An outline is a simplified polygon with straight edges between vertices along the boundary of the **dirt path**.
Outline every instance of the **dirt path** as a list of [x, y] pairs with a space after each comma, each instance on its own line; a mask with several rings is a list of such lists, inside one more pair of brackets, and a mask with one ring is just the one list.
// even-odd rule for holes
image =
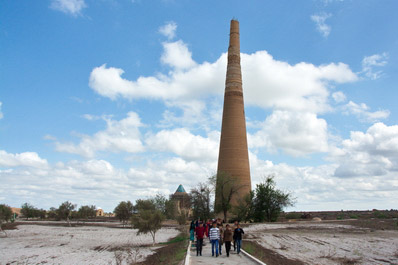
[[222, 255], [216, 257], [212, 257], [211, 245], [206, 238], [204, 243], [206, 244], [203, 248], [202, 252], [202, 256], [196, 256], [196, 248], [191, 246], [190, 257], [190, 265], [212, 264], [218, 264], [239, 265], [244, 264], [246, 265], [257, 264], [247, 257], [242, 253], [238, 254], [232, 249], [229, 257], [226, 256], [225, 247], [223, 244]]

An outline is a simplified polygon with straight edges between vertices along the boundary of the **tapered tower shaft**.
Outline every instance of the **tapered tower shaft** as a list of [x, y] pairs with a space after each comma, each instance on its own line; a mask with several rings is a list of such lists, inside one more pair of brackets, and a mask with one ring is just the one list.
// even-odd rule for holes
[[243, 93], [240, 59], [240, 45], [239, 22], [236, 20], [231, 20], [226, 79], [222, 123], [218, 163], [216, 194], [216, 206], [220, 201], [220, 186], [219, 181], [220, 175], [233, 178], [237, 190], [232, 197], [231, 204], [236, 205], [239, 198], [242, 198], [251, 191], [251, 183], [249, 162], [248, 153], [246, 128]]

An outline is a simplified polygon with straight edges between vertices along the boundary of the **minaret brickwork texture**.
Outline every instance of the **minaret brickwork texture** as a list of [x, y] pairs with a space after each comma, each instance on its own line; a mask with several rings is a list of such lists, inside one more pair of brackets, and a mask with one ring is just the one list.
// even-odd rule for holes
[[[240, 59], [240, 45], [239, 22], [236, 20], [231, 20], [230, 29], [230, 35], [228, 53], [228, 59], [224, 100], [221, 134], [218, 163], [218, 177], [223, 174], [233, 178], [239, 190], [232, 196], [231, 204], [236, 205], [239, 198], [242, 198], [251, 191], [251, 182], [249, 161], [248, 154], [247, 139], [242, 82]], [[220, 185], [216, 185], [216, 189], [220, 190]], [[219, 199], [216, 195], [216, 206]]]

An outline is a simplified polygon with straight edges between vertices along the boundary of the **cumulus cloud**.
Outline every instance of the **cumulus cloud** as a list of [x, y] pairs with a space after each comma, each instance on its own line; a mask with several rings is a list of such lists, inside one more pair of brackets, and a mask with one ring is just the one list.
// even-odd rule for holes
[[143, 126], [138, 115], [134, 112], [129, 112], [126, 118], [119, 121], [104, 117], [103, 119], [107, 122], [107, 128], [94, 134], [93, 136], [85, 135], [81, 135], [81, 140], [79, 144], [70, 143], [56, 142], [56, 151], [78, 154], [87, 157], [93, 157], [97, 151], [124, 152], [134, 153], [143, 151], [144, 149], [141, 139], [139, 128]]
[[333, 63], [325, 65], [316, 66], [309, 63], [300, 63], [293, 65], [273, 59], [271, 55], [264, 51], [260, 51], [250, 55], [242, 54], [242, 61], [243, 77], [245, 96], [245, 103], [255, 105], [260, 107], [273, 108], [283, 110], [307, 111], [317, 113], [329, 110], [328, 99], [329, 93], [327, 84], [331, 82], [342, 83], [357, 81], [357, 77], [346, 64], [340, 63], [337, 64]]
[[390, 114], [391, 113], [387, 110], [381, 110], [373, 112], [368, 111], [370, 108], [364, 103], [358, 104], [352, 101], [350, 101], [345, 105], [343, 107], [343, 113], [348, 114], [352, 114], [358, 117], [360, 121], [369, 122], [374, 122], [379, 121], [382, 119], [387, 119]]
[[188, 69], [193, 67], [197, 64], [193, 61], [192, 57], [192, 53], [189, 50], [187, 46], [183, 41], [179, 40], [175, 42], [164, 42], [163, 44], [164, 52], [161, 57], [161, 62], [170, 66], [176, 69]]
[[81, 15], [81, 13], [82, 9], [87, 7], [87, 6], [84, 0], [52, 0], [50, 7], [55, 10], [57, 10], [63, 12], [67, 14], [70, 14], [74, 16]]
[[328, 152], [328, 141], [327, 124], [324, 119], [319, 119], [315, 114], [306, 112], [306, 113], [282, 111], [274, 111], [265, 121], [263, 127], [257, 132], [249, 137], [249, 146], [254, 149], [261, 147], [265, 147], [272, 152], [281, 149], [286, 153], [295, 156], [301, 156], [317, 152]]
[[[262, 181], [265, 176], [274, 175], [278, 188], [291, 192], [293, 196], [297, 198], [296, 208], [287, 210], [299, 209], [302, 210], [338, 210], [342, 209], [346, 210], [359, 209], [384, 209], [395, 208], [398, 198], [396, 191], [398, 187], [398, 183], [395, 172], [391, 171], [387, 174], [382, 176], [377, 176], [373, 175], [364, 177], [358, 176], [347, 178], [339, 178], [334, 175], [338, 164], [329, 164], [317, 166], [294, 166], [284, 163], [276, 164], [268, 160], [264, 161], [251, 154], [250, 157], [252, 181], [252, 188], [258, 183]], [[354, 164], [350, 164], [350, 168], [354, 168]], [[389, 198], [387, 203], [383, 198]]]
[[336, 92], [335, 91], [332, 95], [332, 97], [335, 101], [336, 103], [340, 103], [346, 101], [346, 97], [344, 93], [340, 91]]
[[376, 123], [370, 127], [365, 133], [358, 131], [352, 131], [349, 139], [343, 140], [341, 147], [337, 147], [333, 149], [330, 155], [330, 159], [339, 165], [336, 169], [335, 176], [343, 178], [354, 177], [369, 177], [396, 174], [398, 170], [398, 149], [396, 148], [398, 145], [398, 125], [388, 126], [383, 123]]
[[386, 65], [388, 61], [388, 54], [384, 52], [384, 53], [380, 54], [376, 54], [369, 56], [365, 56], [362, 61], [362, 73], [368, 78], [375, 80], [379, 78], [383, 75], [383, 71], [381, 70], [375, 70], [375, 68], [381, 67]]
[[326, 38], [330, 34], [331, 30], [331, 27], [325, 23], [326, 19], [330, 18], [333, 15], [325, 13], [319, 13], [321, 14], [316, 14], [311, 16], [311, 20], [314, 22], [315, 22], [317, 30], [321, 33], [322, 36]]
[[[345, 63], [333, 63], [318, 66], [308, 63], [301, 63], [293, 65], [275, 59], [265, 51], [260, 51], [252, 54], [242, 54], [242, 65], [245, 99], [245, 104], [258, 106], [264, 108], [274, 108], [284, 110], [323, 112], [330, 109], [328, 102], [328, 84], [333, 83], [355, 82], [358, 78]], [[90, 75], [90, 80], [89, 84], [92, 89], [101, 95], [113, 99], [120, 97], [131, 99], [158, 99], [168, 101], [186, 101], [202, 99], [214, 95], [221, 95], [224, 90], [226, 67], [226, 54], [222, 54], [216, 62], [212, 63], [205, 62], [194, 66], [183, 71], [172, 71], [165, 75], [140, 77], [135, 82], [122, 78], [123, 70], [118, 68], [102, 66], [94, 68]], [[178, 63], [170, 63], [177, 67]]]
[[48, 163], [46, 159], [44, 159], [40, 158], [38, 154], [35, 152], [26, 152], [15, 154], [10, 154], [3, 150], [0, 150], [0, 167], [24, 167], [43, 168], [47, 167]]
[[[116, 168], [108, 161], [101, 159], [90, 159], [86, 161], [73, 160], [68, 162], [60, 162], [53, 164], [48, 164], [45, 160], [41, 161], [39, 157], [28, 153], [10, 154], [0, 150], [0, 178], [3, 182], [0, 186], [0, 194], [7, 194], [7, 203], [17, 207], [26, 201], [38, 207], [43, 208], [57, 207], [62, 202], [68, 200], [81, 205], [93, 204], [101, 207], [107, 211], [112, 211], [120, 200], [134, 200], [151, 196], [157, 193], [161, 193], [167, 196], [177, 188], [179, 184], [183, 184], [187, 190], [196, 185], [198, 181], [205, 180], [210, 174], [209, 163], [200, 163], [193, 161], [187, 161], [181, 158], [174, 157], [159, 161], [147, 160], [144, 165], [125, 169]], [[216, 166], [212, 164], [210, 168]], [[7, 169], [3, 170], [4, 165]]]
[[171, 130], [162, 130], [153, 135], [148, 135], [146, 142], [149, 148], [158, 151], [167, 152], [171, 152], [188, 161], [197, 160], [207, 160], [216, 161], [218, 156], [219, 137], [220, 137], [218, 132], [210, 132], [207, 137], [192, 134], [191, 132], [184, 128], [178, 128]]
[[160, 33], [165, 36], [170, 40], [174, 38], [176, 35], [177, 24], [175, 22], [171, 21], [172, 22], [169, 22], [159, 28], [159, 33]]

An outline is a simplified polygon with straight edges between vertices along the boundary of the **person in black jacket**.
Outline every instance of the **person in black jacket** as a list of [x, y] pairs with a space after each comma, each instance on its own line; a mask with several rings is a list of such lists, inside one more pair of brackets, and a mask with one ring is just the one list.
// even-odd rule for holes
[[237, 224], [237, 228], [234, 231], [234, 237], [236, 242], [237, 248], [237, 254], [241, 253], [240, 252], [242, 239], [242, 234], [243, 236], [244, 232], [242, 228], [240, 228], [240, 224]]

